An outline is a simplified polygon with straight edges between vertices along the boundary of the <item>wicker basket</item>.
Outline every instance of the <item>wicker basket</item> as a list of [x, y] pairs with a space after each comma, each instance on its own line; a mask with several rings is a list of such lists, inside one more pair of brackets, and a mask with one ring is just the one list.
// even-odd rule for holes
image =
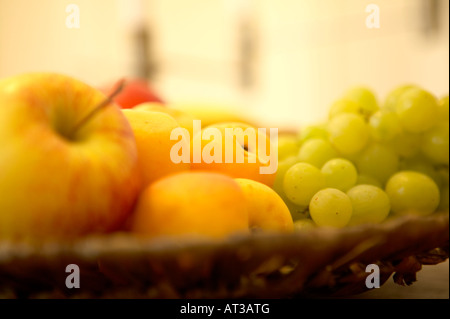
[[[416, 272], [420, 270], [422, 265], [436, 264], [445, 261], [449, 255], [449, 213], [436, 213], [426, 217], [405, 216], [396, 218], [377, 225], [364, 225], [339, 229], [318, 228], [289, 234], [258, 233], [232, 237], [222, 241], [214, 241], [197, 238], [192, 238], [181, 241], [172, 239], [146, 240], [122, 233], [84, 238], [74, 242], [45, 242], [37, 243], [15, 242], [0, 242], [0, 298], [212, 298], [288, 298], [348, 296], [366, 291], [366, 264], [377, 264], [380, 268], [381, 285], [393, 275], [393, 279], [397, 284], [408, 285], [416, 281]], [[66, 288], [66, 266], [70, 264], [76, 264], [80, 271], [80, 288]]]

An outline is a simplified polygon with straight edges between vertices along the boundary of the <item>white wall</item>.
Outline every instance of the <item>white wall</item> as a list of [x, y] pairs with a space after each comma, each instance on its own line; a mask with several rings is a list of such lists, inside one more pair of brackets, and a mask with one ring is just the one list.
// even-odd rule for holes
[[[93, 1], [85, 0], [68, 1], [54, 0], [42, 0], [38, 1], [26, 0], [0, 0], [0, 76], [7, 76], [30, 71], [49, 71], [62, 72], [75, 76], [92, 84], [96, 84], [120, 76], [126, 71], [127, 63], [125, 58], [124, 37], [123, 32], [119, 27], [116, 1], [100, 0]], [[67, 29], [66, 20], [71, 13], [66, 13], [66, 6], [72, 3], [77, 4], [80, 10], [80, 29]]]
[[[447, 10], [445, 31], [435, 39], [424, 38], [420, 28], [420, 1], [404, 0], [391, 1], [387, 0], [370, 1], [352, 0], [321, 0], [303, 1], [287, 0], [276, 2], [267, 0], [262, 2], [261, 15], [262, 31], [264, 35], [262, 42], [263, 61], [261, 65], [263, 83], [258, 96], [258, 106], [268, 111], [271, 105], [279, 105], [276, 119], [284, 123], [311, 122], [324, 115], [331, 102], [350, 86], [363, 84], [372, 88], [382, 100], [386, 93], [395, 86], [407, 82], [413, 82], [422, 85], [437, 94], [447, 93], [449, 84], [448, 61], [448, 0]], [[364, 11], [368, 3], [377, 3], [380, 9], [380, 29], [370, 29], [366, 27], [366, 18], [370, 14]]]
[[[130, 4], [142, 4], [142, 15], [148, 18], [146, 24], [154, 36], [154, 55], [159, 71], [153, 83], [169, 101], [206, 100], [232, 104], [249, 112], [266, 124], [296, 127], [321, 119], [332, 101], [350, 86], [360, 84], [368, 85], [376, 92], [381, 100], [391, 88], [405, 82], [416, 82], [438, 95], [448, 93], [449, 82], [448, 13], [448, 1], [442, 0], [446, 7], [440, 13], [445, 21], [441, 32], [432, 37], [424, 35], [422, 28], [423, 6], [424, 0], [283, 0], [279, 1], [269, 0], [115, 0], [74, 0], [70, 1], [54, 0], [0, 0], [0, 77], [31, 71], [54, 71], [67, 73], [95, 85], [132, 73], [132, 59], [127, 17], [139, 14], [127, 9]], [[246, 12], [255, 32], [255, 55], [252, 61], [255, 68], [255, 84], [249, 89], [242, 88], [239, 81], [239, 16]], [[367, 29], [365, 22], [368, 15], [364, 8], [372, 2], [380, 7], [380, 29]], [[66, 6], [72, 2], [80, 7], [80, 29], [66, 28]]]

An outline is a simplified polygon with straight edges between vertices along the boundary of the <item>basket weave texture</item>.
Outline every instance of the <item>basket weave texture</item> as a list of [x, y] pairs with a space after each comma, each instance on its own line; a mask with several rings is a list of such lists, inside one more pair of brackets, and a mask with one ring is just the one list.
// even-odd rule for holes
[[[345, 297], [366, 291], [367, 265], [374, 264], [379, 265], [381, 285], [391, 278], [398, 284], [409, 285], [416, 281], [416, 274], [423, 265], [432, 265], [445, 261], [449, 255], [449, 213], [436, 213], [427, 217], [408, 216], [398, 217], [380, 224], [370, 224], [340, 229], [317, 228], [288, 234], [256, 233], [249, 235], [238, 235], [219, 241], [197, 238], [148, 240], [123, 233], [86, 237], [72, 242], [20, 242], [0, 241], [0, 298], [138, 298], [184, 298], [188, 299], [207, 298], [284, 298]], [[79, 266], [80, 288], [67, 288], [66, 280], [70, 274], [65, 269], [70, 263]]]

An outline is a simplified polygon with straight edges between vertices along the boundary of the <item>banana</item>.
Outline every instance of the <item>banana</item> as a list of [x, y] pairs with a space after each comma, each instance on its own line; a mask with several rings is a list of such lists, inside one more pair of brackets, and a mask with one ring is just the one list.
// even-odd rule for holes
[[257, 123], [254, 122], [254, 120], [250, 120], [250, 117], [241, 112], [235, 111], [236, 107], [227, 105], [212, 104], [204, 103], [175, 103], [168, 105], [168, 107], [183, 111], [185, 113], [190, 114], [194, 118], [201, 121], [202, 127], [204, 127], [222, 122], [239, 122], [247, 124], [254, 127], [257, 127]]

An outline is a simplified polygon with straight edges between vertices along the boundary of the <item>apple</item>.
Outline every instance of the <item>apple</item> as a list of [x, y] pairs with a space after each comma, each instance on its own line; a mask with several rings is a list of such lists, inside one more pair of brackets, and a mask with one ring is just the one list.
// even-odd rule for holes
[[129, 123], [118, 106], [112, 103], [97, 89], [66, 75], [54, 73], [26, 73], [0, 80], [0, 238], [26, 238], [43, 239], [56, 238], [67, 239], [94, 233], [110, 232], [120, 228], [131, 213], [138, 197], [141, 185], [137, 169], [137, 150], [133, 132]]
[[249, 233], [248, 222], [248, 214], [243, 193], [237, 182], [232, 178], [223, 174], [210, 172], [199, 172], [187, 171], [166, 176], [145, 188], [142, 192], [135, 210], [130, 219], [129, 228], [132, 233], [149, 238], [169, 237], [178, 239], [190, 236], [212, 239], [221, 239], [239, 233]]
[[[121, 108], [125, 109], [132, 108], [137, 105], [142, 103], [149, 102], [154, 102], [164, 104], [163, 100], [156, 91], [150, 84], [147, 80], [139, 78], [126, 79], [126, 83], [123, 90], [116, 96], [114, 100]], [[101, 91], [108, 95], [110, 94], [112, 90], [116, 87], [120, 80], [115, 83], [110, 84], [100, 88]]]

